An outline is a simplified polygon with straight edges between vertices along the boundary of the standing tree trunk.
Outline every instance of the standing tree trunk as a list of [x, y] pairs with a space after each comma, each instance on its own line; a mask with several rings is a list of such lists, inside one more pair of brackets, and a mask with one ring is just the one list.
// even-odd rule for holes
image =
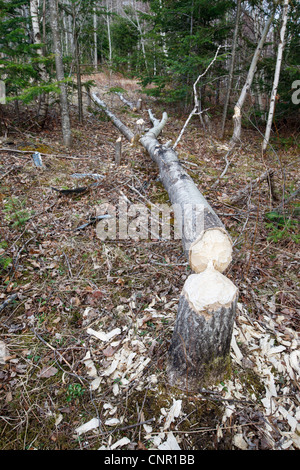
[[93, 13], [93, 19], [94, 37], [94, 52], [93, 59], [95, 71], [97, 71], [98, 60], [98, 56], [97, 39], [97, 17], [96, 6], [94, 6]]
[[[30, 0], [30, 12], [32, 24], [33, 34], [35, 44], [41, 44], [41, 35], [39, 22], [38, 9], [38, 0]], [[46, 119], [48, 110], [48, 104], [47, 99], [45, 93], [42, 93], [40, 96], [39, 106], [38, 121], [43, 125]], [[48, 81], [48, 75], [45, 64], [41, 61], [38, 65], [39, 70], [41, 79], [43, 84], [46, 84]], [[42, 48], [38, 48], [36, 51], [38, 55], [42, 58], [43, 56], [43, 52]]]
[[76, 74], [77, 86], [78, 108], [78, 114], [79, 122], [82, 123], [83, 119], [83, 111], [82, 88], [81, 78], [80, 63], [80, 59], [79, 42], [78, 31], [76, 23], [76, 14], [75, 5], [72, 6], [73, 25], [74, 47], [75, 58]]
[[111, 33], [111, 29], [110, 16], [108, 0], [106, 0], [106, 13], [107, 29], [109, 48], [109, 65], [111, 68], [112, 62], [112, 48]]
[[56, 73], [57, 81], [59, 82], [60, 92], [61, 124], [62, 128], [63, 140], [65, 146], [71, 146], [72, 143], [71, 132], [69, 110], [67, 94], [67, 89], [66, 84], [64, 81], [64, 71], [62, 55], [62, 50], [59, 31], [58, 24], [58, 18], [57, 5], [56, 0], [49, 0], [51, 29], [52, 33], [54, 50], [55, 55]]
[[246, 81], [243, 87], [239, 98], [235, 106], [233, 119], [234, 123], [234, 131], [230, 142], [230, 146], [233, 146], [240, 141], [241, 135], [241, 110], [245, 101], [248, 92], [252, 84], [253, 79], [257, 64], [270, 27], [274, 17], [276, 11], [273, 11], [265, 25], [261, 38], [258, 44], [254, 54], [252, 60], [248, 73]]
[[285, 34], [287, 22], [288, 12], [289, 0], [285, 0], [284, 2], [282, 14], [282, 25], [280, 33], [280, 38], [278, 48], [277, 58], [275, 71], [272, 91], [271, 94], [270, 104], [268, 117], [264, 139], [262, 148], [263, 152], [266, 152], [267, 146], [269, 141], [270, 135], [273, 119], [275, 108], [275, 104], [278, 85], [281, 67], [283, 51], [284, 47]]
[[237, 43], [239, 25], [241, 6], [241, 0], [237, 0], [237, 6], [235, 26], [233, 40], [231, 59], [228, 79], [227, 90], [224, 106], [223, 112], [221, 132], [221, 138], [223, 138], [224, 134], [225, 125], [230, 96], [233, 78], [233, 74], [235, 61], [235, 58]]

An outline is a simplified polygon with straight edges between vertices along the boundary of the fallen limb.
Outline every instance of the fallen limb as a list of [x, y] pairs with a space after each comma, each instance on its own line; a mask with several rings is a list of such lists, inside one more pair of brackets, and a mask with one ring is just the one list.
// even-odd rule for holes
[[285, 207], [289, 202], [295, 198], [297, 198], [300, 193], [300, 187], [298, 187], [292, 194], [278, 205], [274, 210], [278, 212], [283, 212]]
[[[39, 152], [41, 153], [39, 153], [41, 156], [58, 158], [75, 159], [76, 161], [76, 159], [80, 160], [81, 159], [89, 159], [92, 157], [88, 156], [73, 156], [61, 154], [62, 155], [55, 154], [51, 154]], [[32, 154], [33, 151], [31, 150], [23, 150], [23, 151], [12, 148], [0, 148], [0, 151], [17, 153], [19, 154], [23, 154], [23, 156], [28, 156], [25, 154]]]
[[135, 137], [131, 130], [120, 121], [107, 107], [105, 103], [94, 93], [92, 93], [92, 97], [93, 101], [101, 107], [105, 113], [111, 120], [113, 123], [125, 137], [126, 137], [128, 141], [133, 142]]
[[74, 195], [81, 194], [85, 193], [91, 189], [91, 188], [96, 187], [99, 185], [99, 182], [95, 182], [97, 183], [93, 183], [87, 186], [74, 188], [70, 189], [60, 189], [53, 187], [50, 188], [55, 191], [60, 193], [62, 195]]
[[271, 169], [266, 171], [261, 175], [254, 180], [250, 182], [247, 186], [238, 191], [238, 192], [235, 196], [231, 197], [230, 202], [232, 203], [236, 203], [240, 201], [246, 197], [252, 190], [255, 187], [263, 181], [268, 180], [274, 175], [275, 171]]
[[190, 120], [194, 115], [198, 115], [201, 120], [202, 114], [203, 113], [208, 110], [206, 109], [202, 111], [201, 108], [201, 104], [198, 95], [197, 90], [197, 86], [200, 80], [207, 72], [217, 58], [218, 53], [221, 47], [222, 46], [218, 46], [217, 50], [213, 59], [209, 64], [204, 72], [198, 76], [196, 80], [193, 85], [194, 101], [194, 107], [187, 119], [174, 145], [173, 144], [173, 149], [175, 150]]
[[123, 93], [117, 92], [115, 92], [116, 94], [124, 104], [125, 104], [133, 111], [137, 111], [137, 107], [132, 103], [125, 98], [122, 94]]

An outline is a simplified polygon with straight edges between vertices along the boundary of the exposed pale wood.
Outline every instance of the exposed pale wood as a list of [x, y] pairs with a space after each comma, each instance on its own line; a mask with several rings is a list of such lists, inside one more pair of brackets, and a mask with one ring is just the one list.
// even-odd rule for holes
[[[215, 257], [214, 261], [218, 270], [224, 271], [231, 261], [231, 241], [225, 229], [223, 224], [213, 209], [198, 189], [193, 180], [184, 169], [175, 152], [172, 148], [165, 147], [158, 142], [157, 138], [167, 121], [167, 114], [164, 113], [161, 121], [155, 118], [149, 109], [149, 116], [154, 126], [139, 140], [146, 149], [159, 168], [159, 172], [160, 178], [169, 196], [177, 222], [177, 227], [181, 233], [183, 247], [192, 268], [195, 272], [199, 272], [205, 268], [207, 264], [203, 258], [203, 253], [199, 254], [199, 249], [202, 244], [204, 235], [207, 231], [212, 230], [218, 233], [218, 240], [214, 255]], [[198, 260], [202, 255], [202, 263]]]
[[122, 153], [122, 142], [121, 137], [119, 137], [116, 142], [115, 145], [115, 163], [118, 165], [120, 165]]

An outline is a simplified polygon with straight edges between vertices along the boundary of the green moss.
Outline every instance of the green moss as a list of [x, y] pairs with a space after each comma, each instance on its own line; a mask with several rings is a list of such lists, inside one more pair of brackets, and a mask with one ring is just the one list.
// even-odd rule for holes
[[53, 153], [53, 150], [48, 146], [44, 144], [31, 144], [21, 147], [17, 148], [22, 151], [28, 151], [37, 152], [45, 154], [49, 154]]

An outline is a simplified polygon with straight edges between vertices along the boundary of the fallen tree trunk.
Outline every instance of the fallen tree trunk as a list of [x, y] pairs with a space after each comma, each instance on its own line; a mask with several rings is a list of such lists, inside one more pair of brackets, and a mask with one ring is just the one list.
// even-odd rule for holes
[[[171, 384], [190, 390], [196, 390], [224, 379], [229, 370], [230, 358], [230, 346], [235, 315], [238, 292], [233, 283], [222, 274], [231, 262], [232, 256], [232, 245], [231, 240], [218, 216], [200, 192], [191, 178], [183, 168], [174, 149], [159, 143], [157, 139], [167, 121], [166, 112], [160, 121], [155, 118], [149, 109], [149, 114], [153, 127], [139, 140], [158, 167], [160, 178], [169, 196], [181, 236], [183, 247], [191, 267], [195, 274], [191, 274], [186, 280], [180, 297], [177, 318], [169, 352], [168, 375]], [[119, 120], [114, 117], [113, 122], [122, 133], [125, 125], [119, 126]], [[103, 110], [110, 116], [107, 112], [106, 105]]]
[[158, 167], [160, 179], [168, 193], [174, 212], [175, 218], [181, 236], [183, 247], [191, 267], [194, 272], [201, 272], [208, 266], [208, 262], [212, 260], [215, 268], [222, 273], [225, 270], [231, 261], [232, 246], [231, 241], [221, 221], [215, 212], [200, 192], [192, 179], [183, 168], [174, 150], [162, 145], [157, 141], [157, 137], [160, 133], [167, 121], [167, 116], [165, 113], [161, 121], [155, 119], [150, 109], [149, 114], [154, 127], [142, 137], [140, 141]]

